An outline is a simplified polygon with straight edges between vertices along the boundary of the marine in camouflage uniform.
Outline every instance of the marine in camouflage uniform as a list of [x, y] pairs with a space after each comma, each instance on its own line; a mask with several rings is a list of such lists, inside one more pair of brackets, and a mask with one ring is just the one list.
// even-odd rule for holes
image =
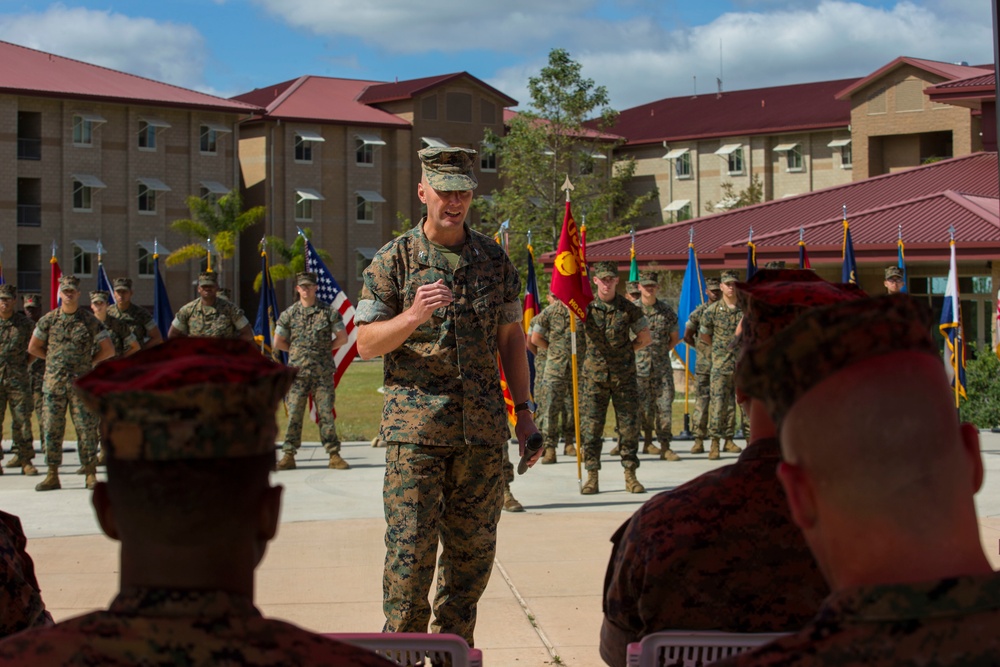
[[510, 435], [496, 360], [499, 353], [516, 407], [516, 432], [520, 443], [536, 431], [527, 405], [528, 379], [518, 273], [498, 243], [464, 225], [476, 183], [472, 162], [475, 151], [456, 148], [429, 148], [418, 152], [424, 169], [417, 196], [427, 205], [427, 217], [382, 248], [364, 273], [364, 286], [354, 319], [358, 327], [358, 350], [362, 357], [384, 356], [384, 406], [379, 438], [387, 442], [386, 467], [383, 490], [387, 548], [383, 580], [384, 632], [425, 632], [432, 613], [427, 601], [433, 579], [439, 540], [442, 547], [431, 631], [458, 633], [472, 646], [478, 603], [490, 577], [496, 548], [496, 528], [503, 498], [503, 451]]
[[285, 438], [282, 448], [283, 456], [277, 466], [278, 470], [295, 469], [295, 455], [300, 446], [303, 421], [308, 396], [312, 393], [319, 418], [322, 445], [329, 456], [329, 469], [349, 469], [349, 465], [340, 455], [340, 446], [333, 413], [335, 398], [334, 374], [336, 370], [333, 351], [347, 343], [347, 332], [341, 315], [338, 310], [316, 298], [317, 278], [315, 273], [298, 273], [296, 289], [300, 299], [279, 315], [275, 332], [275, 349], [289, 352], [289, 365], [297, 369], [298, 373], [286, 398], [289, 415]]
[[274, 461], [275, 411], [295, 371], [269, 361], [249, 344], [231, 340], [192, 338], [171, 341], [140, 354], [102, 364], [79, 381], [79, 389], [92, 408], [98, 411], [108, 437], [108, 479], [92, 494], [103, 529], [121, 543], [120, 589], [109, 608], [72, 618], [51, 627], [26, 631], [0, 642], [0, 665], [236, 665], [247, 666], [312, 665], [377, 667], [389, 664], [373, 653], [305, 630], [286, 622], [264, 618], [254, 604], [254, 571], [267, 542], [275, 536], [282, 494], [268, 480]]
[[16, 463], [26, 475], [33, 475], [38, 473], [31, 463], [34, 453], [31, 425], [31, 414], [33, 405], [28, 368], [28, 346], [34, 325], [29, 317], [15, 310], [16, 296], [16, 286], [9, 284], [0, 284], [0, 427], [9, 404], [11, 416], [11, 429], [14, 457], [10, 463]]
[[737, 303], [734, 292], [737, 275], [732, 271], [724, 271], [721, 277], [721, 286], [723, 298], [706, 308], [702, 317], [700, 332], [703, 341], [711, 344], [710, 399], [710, 414], [708, 430], [712, 438], [708, 459], [718, 459], [720, 455], [720, 439], [725, 441], [725, 451], [739, 453], [740, 449], [733, 441], [735, 430], [735, 387], [733, 381], [736, 359], [736, 353], [732, 345], [742, 312]]
[[626, 490], [632, 493], [641, 493], [646, 490], [636, 478], [635, 471], [639, 464], [637, 455], [639, 428], [635, 351], [650, 343], [648, 325], [640, 308], [615, 292], [618, 279], [616, 266], [610, 262], [598, 262], [594, 267], [593, 276], [598, 289], [597, 298], [590, 302], [584, 327], [586, 335], [586, 355], [584, 360], [580, 396], [581, 437], [588, 478], [581, 489], [582, 494], [599, 493], [598, 475], [608, 403], [613, 402], [617, 418], [620, 436], [619, 445], [622, 466], [625, 472]]
[[151, 347], [162, 343], [162, 336], [152, 315], [146, 310], [131, 302], [133, 292], [131, 278], [121, 277], [113, 280], [113, 288], [118, 302], [111, 305], [108, 312], [112, 316], [124, 321], [130, 326], [135, 337], [139, 344], [143, 348]]
[[26, 550], [26, 539], [19, 520], [16, 516], [0, 511], [0, 638], [7, 637], [21, 631], [34, 627], [43, 627], [52, 623], [52, 618], [46, 610], [35, 574], [33, 562]]
[[[114, 350], [107, 329], [90, 311], [79, 306], [78, 278], [67, 274], [60, 278], [61, 307], [42, 316], [35, 328], [28, 351], [47, 360], [43, 384], [43, 404], [44, 444], [48, 469], [47, 477], [35, 487], [38, 492], [62, 488], [58, 476], [58, 468], [62, 462], [62, 447], [65, 430], [65, 416], [68, 407], [77, 434], [80, 459], [85, 469], [87, 488], [93, 488], [96, 483], [96, 469], [98, 418], [85, 405], [72, 384], [75, 379], [86, 373], [97, 363], [114, 355]], [[95, 345], [99, 346], [95, 356]]]
[[[667, 303], [657, 298], [658, 282], [656, 272], [646, 271], [641, 274], [639, 283], [642, 294], [639, 304], [648, 323], [652, 342], [649, 346], [636, 353], [640, 414], [646, 414], [643, 430], [646, 446], [643, 453], [659, 454], [662, 460], [676, 461], [681, 459], [670, 447], [672, 436], [672, 414], [675, 391], [671, 352], [679, 341], [677, 314]], [[654, 429], [660, 449], [650, 446]]]
[[[90, 292], [91, 305], [97, 318], [104, 324], [107, 329], [114, 348], [116, 357], [126, 356], [139, 350], [139, 343], [135, 336], [133, 327], [123, 320], [114, 316], [110, 312], [110, 307], [102, 311], [102, 306], [107, 306], [111, 300], [110, 293], [98, 290]], [[95, 344], [94, 354], [96, 354], [99, 344]]]
[[199, 298], [184, 305], [176, 314], [168, 333], [168, 338], [187, 336], [229, 338], [239, 338], [252, 343], [253, 335], [249, 322], [240, 308], [231, 301], [218, 294], [218, 283], [214, 272], [204, 272], [199, 275], [198, 284]]
[[693, 427], [694, 443], [690, 453], [704, 453], [703, 441], [708, 435], [707, 427], [710, 411], [709, 407], [710, 397], [711, 347], [701, 339], [698, 333], [705, 310], [721, 298], [720, 283], [719, 278], [708, 278], [706, 282], [708, 300], [691, 312], [685, 325], [684, 341], [689, 345], [694, 345], [697, 358], [695, 368], [696, 401], [693, 417]]
[[[539, 401], [545, 439], [542, 463], [555, 463], [558, 444], [561, 434], [565, 440], [564, 455], [576, 455], [572, 403], [572, 356], [570, 323], [571, 311], [553, 296], [552, 301], [532, 322], [532, 339], [547, 356], [541, 381], [544, 400]], [[577, 335], [577, 357], [579, 365], [586, 348], [585, 338], [581, 322]]]
[[[43, 402], [42, 388], [45, 369], [45, 360], [32, 355], [29, 360], [28, 369], [37, 428], [40, 442], [44, 431], [42, 418]], [[36, 324], [40, 319], [42, 315], [41, 300], [39, 295], [33, 294], [24, 296], [24, 309], [29, 318]], [[19, 467], [11, 464], [12, 462], [16, 464], [16, 460], [8, 463], [8, 467]]]

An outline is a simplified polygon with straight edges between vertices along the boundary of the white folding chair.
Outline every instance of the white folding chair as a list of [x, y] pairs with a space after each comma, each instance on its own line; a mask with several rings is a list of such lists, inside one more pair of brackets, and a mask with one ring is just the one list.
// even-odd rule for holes
[[644, 636], [641, 641], [629, 644], [627, 651], [627, 667], [699, 667], [716, 662], [770, 642], [788, 633], [735, 633], [708, 631], [663, 631]]
[[453, 634], [423, 633], [324, 633], [325, 637], [370, 650], [397, 665], [411, 667], [434, 664], [446, 664], [452, 667], [483, 667], [482, 652], [478, 649], [470, 648], [463, 638]]

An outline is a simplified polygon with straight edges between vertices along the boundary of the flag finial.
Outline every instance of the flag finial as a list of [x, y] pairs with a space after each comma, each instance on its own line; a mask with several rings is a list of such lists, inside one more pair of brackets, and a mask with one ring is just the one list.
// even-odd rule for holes
[[847, 205], [843, 203], [842, 208], [842, 216], [843, 220], [847, 221]]
[[693, 225], [691, 225], [689, 229], [689, 243], [693, 245], [694, 233], [695, 235], [695, 230]]
[[575, 189], [567, 175], [561, 188], [561, 190], [566, 191], [566, 202], [570, 201], [571, 191]]
[[949, 225], [949, 233], [950, 241], [954, 242], [955, 228], [953, 225]]
[[804, 240], [804, 227], [800, 227], [799, 234], [799, 238], [800, 242]]

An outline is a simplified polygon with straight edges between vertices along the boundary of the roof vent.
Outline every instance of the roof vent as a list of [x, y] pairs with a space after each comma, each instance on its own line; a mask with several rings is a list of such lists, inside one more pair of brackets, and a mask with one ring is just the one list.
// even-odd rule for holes
[[956, 63], [955, 64], [957, 65], [966, 67], [970, 65], [969, 64], [968, 62], [963, 60]]

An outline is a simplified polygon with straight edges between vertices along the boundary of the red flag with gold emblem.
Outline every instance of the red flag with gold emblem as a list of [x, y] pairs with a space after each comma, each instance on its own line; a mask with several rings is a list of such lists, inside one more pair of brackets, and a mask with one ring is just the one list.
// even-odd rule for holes
[[550, 292], [566, 305], [582, 320], [586, 319], [587, 306], [593, 298], [586, 267], [583, 257], [577, 228], [571, 212], [571, 204], [567, 200], [564, 221], [554, 262]]

